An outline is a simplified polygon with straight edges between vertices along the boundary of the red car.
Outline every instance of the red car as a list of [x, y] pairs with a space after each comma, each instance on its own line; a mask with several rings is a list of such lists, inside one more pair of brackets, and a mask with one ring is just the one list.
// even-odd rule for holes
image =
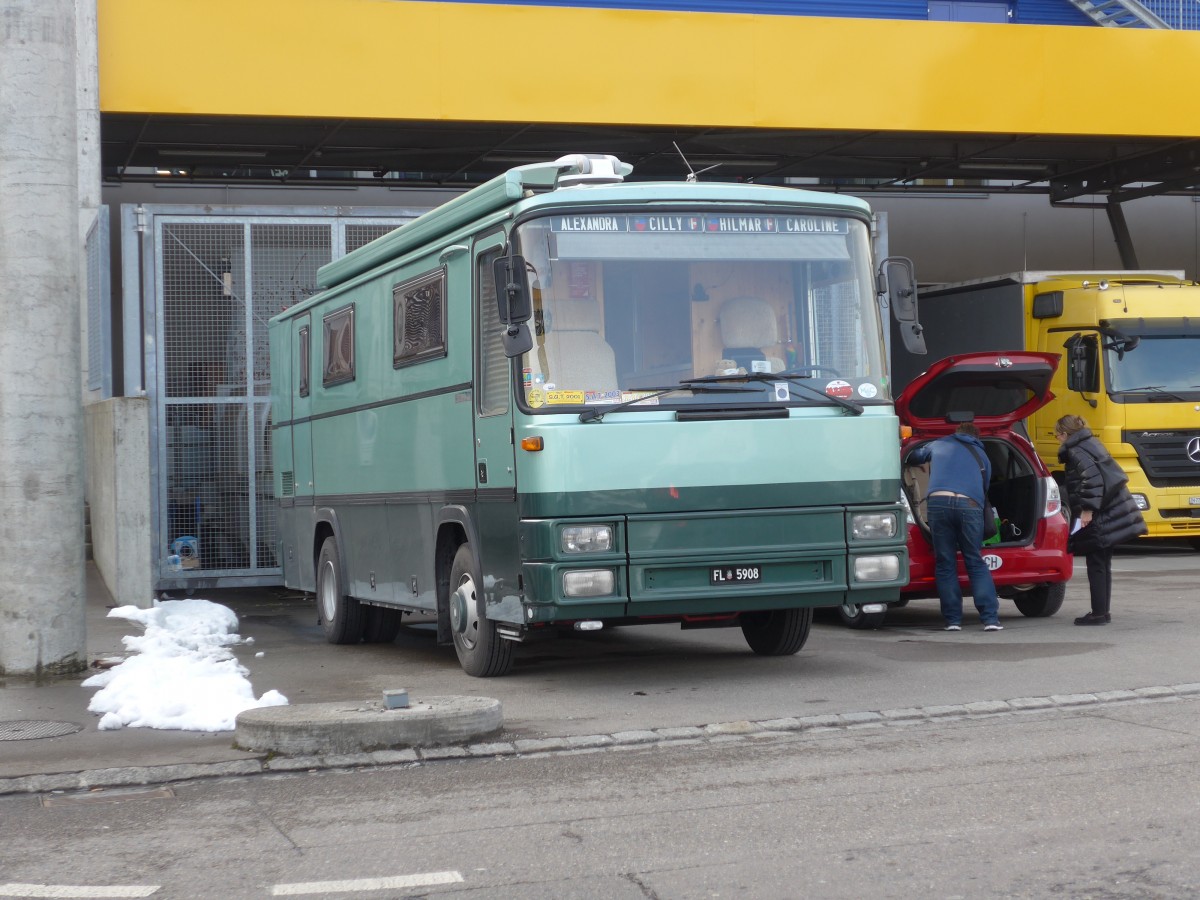
[[[1069, 526], [1059, 487], [1027, 438], [1022, 420], [1054, 398], [1048, 387], [1060, 360], [1057, 354], [1014, 351], [969, 353], [942, 359], [912, 381], [895, 400], [902, 425], [910, 426], [913, 434], [901, 441], [901, 459], [926, 442], [952, 433], [962, 421], [974, 421], [993, 469], [987, 495], [1002, 519], [998, 540], [983, 547], [983, 559], [991, 571], [1000, 598], [1012, 599], [1023, 616], [1048, 617], [1060, 609], [1073, 568], [1073, 556], [1067, 550]], [[936, 598], [935, 563], [925, 511], [927, 471], [918, 467], [903, 467], [903, 497], [908, 515], [908, 549], [910, 557], [910, 580], [897, 606], [919, 598]], [[853, 628], [874, 628], [883, 623], [886, 611], [842, 607], [839, 611], [842, 621]], [[965, 596], [969, 594], [970, 583], [960, 560], [958, 574]]]

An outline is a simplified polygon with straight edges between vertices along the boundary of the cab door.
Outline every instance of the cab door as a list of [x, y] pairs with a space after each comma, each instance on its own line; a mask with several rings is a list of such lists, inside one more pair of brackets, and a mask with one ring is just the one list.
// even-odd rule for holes
[[517, 486], [513, 429], [512, 361], [504, 355], [492, 263], [504, 252], [505, 235], [495, 231], [476, 242], [473, 257], [473, 287], [475, 346], [473, 390], [475, 435], [476, 501], [473, 518], [477, 530], [478, 554], [484, 586], [485, 603], [482, 612], [488, 619], [521, 622], [521, 608], [513, 602], [520, 593], [520, 558], [518, 540]]

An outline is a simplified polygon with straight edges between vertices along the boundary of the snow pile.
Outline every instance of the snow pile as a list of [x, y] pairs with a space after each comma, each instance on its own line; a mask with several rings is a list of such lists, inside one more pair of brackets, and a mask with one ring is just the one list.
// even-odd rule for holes
[[143, 626], [144, 634], [122, 638], [126, 649], [136, 653], [113, 668], [86, 679], [82, 686], [101, 688], [90, 701], [88, 711], [103, 714], [97, 726], [102, 730], [114, 730], [125, 726], [210, 732], [233, 731], [236, 715], [246, 709], [287, 704], [287, 698], [273, 689], [256, 700], [245, 669], [234, 657], [230, 648], [240, 642], [237, 615], [227, 607], [200, 598], [157, 602], [150, 610], [128, 605], [111, 610], [108, 617], [123, 618]]

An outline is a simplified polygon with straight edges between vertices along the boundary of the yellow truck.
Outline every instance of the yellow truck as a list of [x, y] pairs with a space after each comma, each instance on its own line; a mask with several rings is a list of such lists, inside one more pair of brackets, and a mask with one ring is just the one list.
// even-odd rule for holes
[[1064, 414], [1080, 414], [1129, 476], [1129, 487], [1144, 514], [1150, 532], [1144, 539], [1183, 538], [1200, 550], [1200, 284], [1185, 279], [1181, 271], [1136, 271], [1094, 272], [1025, 271], [922, 289], [920, 299], [928, 356], [913, 356], [893, 341], [893, 390], [897, 392], [936, 359], [981, 350], [1030, 350], [1059, 353], [1063, 358], [1050, 387], [1056, 397], [1026, 421], [1030, 439], [1052, 473], [1061, 476], [1053, 423]]

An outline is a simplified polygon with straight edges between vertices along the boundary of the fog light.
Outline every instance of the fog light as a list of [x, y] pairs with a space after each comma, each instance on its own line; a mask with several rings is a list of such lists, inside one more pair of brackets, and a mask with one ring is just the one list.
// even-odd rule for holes
[[853, 540], [876, 540], [894, 537], [897, 532], [896, 515], [890, 513], [865, 513], [853, 514], [851, 518], [851, 532]]
[[563, 576], [563, 592], [565, 597], [591, 597], [612, 595], [615, 582], [613, 571], [606, 570], [579, 570], [565, 572]]
[[1150, 509], [1150, 505], [1146, 496], [1139, 493], [1133, 493], [1132, 496], [1138, 509], [1142, 511], [1146, 511]]
[[854, 579], [858, 582], [875, 582], [896, 580], [899, 576], [900, 568], [900, 561], [897, 555], [882, 555], [880, 556], [866, 556], [856, 557], [854, 561]]
[[594, 553], [611, 551], [613, 544], [613, 529], [611, 525], [580, 525], [563, 527], [561, 534], [561, 548], [564, 553]]

